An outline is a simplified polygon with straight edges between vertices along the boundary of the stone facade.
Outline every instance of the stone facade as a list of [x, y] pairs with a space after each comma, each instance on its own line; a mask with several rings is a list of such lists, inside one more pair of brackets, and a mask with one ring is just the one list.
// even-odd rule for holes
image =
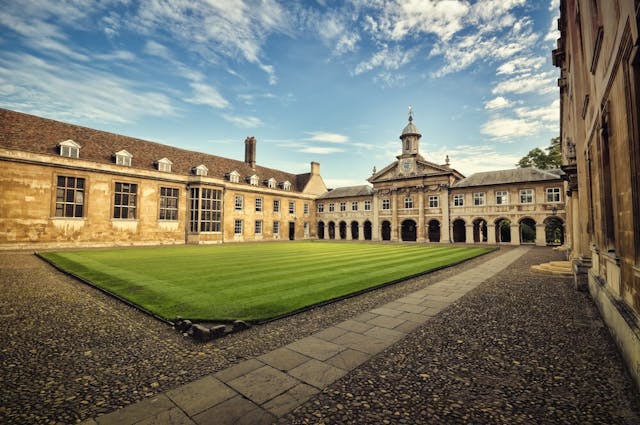
[[561, 17], [558, 22], [561, 37], [553, 54], [554, 64], [560, 68], [561, 130], [564, 170], [566, 174], [571, 255], [576, 285], [580, 289], [589, 290], [620, 347], [638, 384], [640, 385], [640, 250], [640, 143], [639, 125], [640, 63], [638, 28], [640, 2], [636, 0], [595, 1], [591, 0], [562, 0], [560, 4]]

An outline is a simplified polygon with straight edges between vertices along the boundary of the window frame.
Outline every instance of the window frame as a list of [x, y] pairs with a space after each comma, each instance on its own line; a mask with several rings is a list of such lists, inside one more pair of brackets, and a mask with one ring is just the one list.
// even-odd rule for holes
[[256, 197], [255, 200], [255, 212], [263, 212], [264, 206], [264, 201], [263, 197]]
[[[58, 175], [56, 178], [56, 187], [54, 207], [54, 216], [57, 218], [84, 218], [86, 194], [86, 178], [82, 177]], [[68, 185], [70, 179], [73, 179], [73, 186]], [[60, 187], [61, 179], [64, 179], [64, 185]], [[67, 214], [69, 206], [71, 214]], [[81, 188], [77, 185], [81, 182]], [[70, 194], [72, 199], [73, 200], [69, 200]], [[78, 200], [78, 195], [82, 199]], [[78, 213], [78, 208], [80, 209], [79, 214]], [[59, 210], [61, 214], [57, 214]]]
[[116, 220], [137, 220], [137, 213], [138, 183], [114, 182], [113, 211], [112, 218]]
[[[533, 189], [529, 188], [525, 189], [520, 189], [519, 192], [519, 198], [520, 204], [534, 204], [535, 202], [535, 193]], [[530, 201], [527, 201], [529, 194], [530, 196]], [[525, 199], [524, 201], [522, 200]]]
[[390, 200], [389, 198], [383, 198], [381, 204], [381, 209], [384, 210], [389, 210], [391, 209], [391, 205]]
[[429, 208], [439, 208], [439, 196], [437, 195], [429, 195], [428, 200], [428, 202]]
[[280, 200], [278, 199], [274, 199], [273, 202], [273, 212], [276, 213], [280, 213]]
[[222, 225], [222, 190], [208, 187], [195, 186], [190, 188], [189, 193], [189, 229], [190, 233], [221, 233]]
[[273, 234], [275, 235], [279, 235], [280, 233], [280, 221], [277, 221], [277, 220], [273, 222]]
[[174, 187], [161, 186], [160, 189], [159, 205], [158, 218], [159, 221], [178, 221], [179, 201], [179, 189]]
[[[546, 202], [549, 203], [561, 203], [562, 201], [562, 192], [560, 187], [550, 187], [545, 189], [546, 198]], [[550, 200], [550, 194], [553, 198], [555, 198]]]
[[413, 209], [413, 200], [412, 196], [409, 196], [404, 198], [404, 209]]
[[243, 211], [244, 205], [244, 199], [243, 195], [235, 195], [234, 202], [234, 211]]
[[[508, 205], [509, 203], [509, 192], [507, 191], [495, 191], [495, 201], [496, 205]], [[501, 202], [498, 201], [500, 198]]]
[[335, 212], [335, 203], [329, 203], [329, 212]]
[[254, 227], [254, 234], [257, 235], [262, 235], [263, 233], [263, 220], [259, 219], [260, 220], [255, 220]]
[[346, 201], [343, 201], [339, 203], [339, 211], [342, 212], [346, 212]]
[[352, 201], [351, 204], [351, 211], [358, 211], [358, 203], [359, 205], [358, 201]]
[[317, 206], [317, 212], [320, 213], [324, 213], [324, 203], [318, 203]]
[[243, 220], [241, 219], [234, 219], [234, 235], [237, 236], [243, 235]]
[[485, 206], [486, 204], [486, 192], [474, 192], [473, 195], [473, 205], [476, 206]]
[[295, 214], [295, 202], [293, 201], [289, 201], [288, 210], [289, 214]]
[[464, 207], [464, 194], [453, 194], [453, 198], [452, 199], [454, 208], [455, 207]]
[[371, 211], [371, 201], [369, 200], [365, 200], [364, 203], [364, 210], [367, 211]]

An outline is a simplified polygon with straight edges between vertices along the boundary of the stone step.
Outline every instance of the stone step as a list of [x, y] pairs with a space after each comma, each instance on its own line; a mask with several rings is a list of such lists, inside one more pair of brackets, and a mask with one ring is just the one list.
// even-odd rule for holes
[[572, 276], [572, 270], [569, 262], [565, 261], [552, 261], [554, 262], [544, 263], [539, 265], [535, 265], [531, 266], [530, 270], [535, 273], [539, 273], [543, 274], [565, 276]]

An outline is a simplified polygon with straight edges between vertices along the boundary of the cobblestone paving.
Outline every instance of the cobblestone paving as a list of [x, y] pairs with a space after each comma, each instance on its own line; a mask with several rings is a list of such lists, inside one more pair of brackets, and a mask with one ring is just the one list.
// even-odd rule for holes
[[479, 264], [497, 253], [380, 290], [261, 326], [206, 344], [197, 344], [175, 332], [170, 328], [103, 294], [58, 272], [31, 254], [22, 252], [0, 252], [0, 316], [5, 327], [0, 334], [0, 384], [0, 423], [72, 423], [118, 409], [226, 368], [243, 360], [256, 357], [433, 283]]
[[396, 424], [459, 423], [640, 424], [640, 397], [623, 365], [622, 360], [588, 295], [573, 291], [571, 279], [536, 275], [529, 272], [529, 265], [562, 258], [558, 253], [545, 249], [534, 249], [511, 266], [468, 294], [401, 341], [333, 384], [279, 422], [283, 424]]

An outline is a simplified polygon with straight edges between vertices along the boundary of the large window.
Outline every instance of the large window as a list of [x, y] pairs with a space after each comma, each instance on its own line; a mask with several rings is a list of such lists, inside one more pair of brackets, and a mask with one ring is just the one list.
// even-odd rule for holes
[[341, 212], [342, 212], [346, 211], [346, 202], [340, 202], [339, 207]]
[[163, 220], [176, 221], [178, 218], [178, 205], [179, 189], [175, 188], [161, 187], [160, 190], [160, 197], [159, 220]]
[[120, 219], [136, 219], [137, 197], [137, 184], [115, 182], [114, 209], [113, 218]]
[[280, 200], [274, 200], [273, 203], [273, 212], [275, 213], [279, 213], [280, 211]]
[[258, 212], [262, 212], [263, 210], [263, 198], [261, 197], [257, 197], [255, 200], [255, 211]]
[[56, 204], [55, 217], [68, 217], [72, 218], [83, 217], [84, 207], [85, 178], [58, 176], [57, 180], [56, 197]]
[[383, 199], [382, 202], [382, 209], [385, 210], [389, 210], [390, 208], [390, 200], [388, 199]]
[[356, 201], [352, 201], [351, 206], [351, 210], [353, 211], [357, 211], [358, 209], [358, 202]]
[[196, 187], [190, 189], [190, 232], [220, 232], [221, 219], [222, 193], [220, 190]]
[[295, 202], [291, 201], [289, 203], [289, 209], [288, 207], [289, 214], [294, 214], [295, 212]]
[[554, 188], [547, 188], [546, 191], [546, 201], [549, 203], [557, 203], [561, 202], [561, 190], [558, 186]]
[[439, 196], [435, 195], [431, 195], [428, 199], [429, 204], [429, 208], [438, 208], [439, 206]]
[[243, 196], [241, 195], [236, 195], [235, 198], [235, 210], [238, 211], [242, 211], [243, 209]]
[[404, 208], [407, 209], [412, 209], [413, 207], [413, 201], [412, 197], [406, 197], [404, 200]]
[[303, 207], [303, 212], [305, 216], [308, 216], [309, 214], [309, 204], [307, 203], [305, 203]]
[[243, 221], [238, 219], [234, 220], [234, 234], [237, 235], [242, 235], [243, 231]]
[[496, 191], [496, 205], [507, 205], [508, 203], [508, 192], [506, 191]]
[[318, 203], [317, 208], [317, 212], [319, 213], [323, 213], [324, 211], [324, 203]]
[[520, 203], [523, 204], [530, 204], [534, 202], [534, 198], [533, 189], [522, 189], [524, 190], [520, 190]]
[[476, 192], [478, 193], [473, 193], [473, 196], [474, 206], [481, 206], [485, 205], [485, 193], [483, 192]]
[[333, 203], [329, 203], [329, 212], [334, 212], [335, 210], [335, 204]]
[[453, 197], [453, 206], [459, 207], [464, 206], [464, 195], [462, 194], [454, 194]]
[[279, 235], [280, 231], [280, 222], [278, 221], [274, 221], [273, 224], [273, 234], [275, 235]]
[[367, 200], [365, 200], [364, 203], [364, 210], [366, 211], [370, 211], [371, 209], [371, 201]]
[[263, 231], [263, 221], [261, 220], [256, 220], [255, 223], [255, 234], [257, 235], [261, 235]]

